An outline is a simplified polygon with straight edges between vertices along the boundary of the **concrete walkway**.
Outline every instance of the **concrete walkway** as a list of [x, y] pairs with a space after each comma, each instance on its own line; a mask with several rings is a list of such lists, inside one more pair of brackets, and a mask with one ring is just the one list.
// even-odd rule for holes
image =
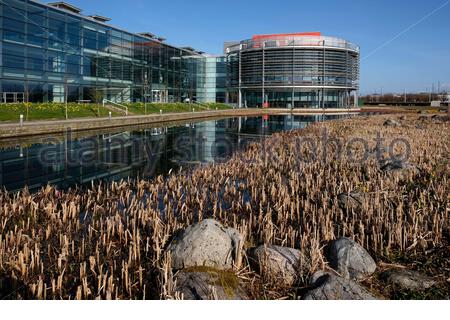
[[36, 121], [24, 122], [22, 126], [18, 123], [0, 123], [0, 139], [4, 139], [49, 134], [63, 133], [69, 128], [74, 132], [78, 131], [130, 126], [135, 126], [147, 124], [164, 123], [178, 121], [197, 121], [210, 118], [218, 118], [246, 116], [255, 116], [285, 114], [305, 115], [312, 114], [339, 114], [358, 113], [362, 109], [295, 109], [291, 111], [287, 109], [259, 109], [250, 108], [246, 109], [235, 109], [192, 112], [143, 115], [134, 115], [109, 118], [84, 118], [65, 120], [58, 120]]

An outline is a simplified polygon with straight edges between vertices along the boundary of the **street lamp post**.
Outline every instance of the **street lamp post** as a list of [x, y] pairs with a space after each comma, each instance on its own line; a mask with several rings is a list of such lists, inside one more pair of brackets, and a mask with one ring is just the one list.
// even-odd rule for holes
[[68, 120], [68, 91], [67, 93], [68, 87], [67, 82], [67, 78], [65, 78], [64, 89], [64, 93], [65, 109], [65, 119]]

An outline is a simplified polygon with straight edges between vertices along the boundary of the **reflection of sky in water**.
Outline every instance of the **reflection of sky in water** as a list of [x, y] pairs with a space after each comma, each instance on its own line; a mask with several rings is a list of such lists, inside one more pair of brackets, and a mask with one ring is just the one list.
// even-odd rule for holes
[[249, 142], [260, 141], [272, 133], [306, 127], [309, 123], [336, 118], [337, 116], [316, 115], [300, 116], [270, 116], [266, 119], [259, 117], [243, 117], [201, 122], [172, 127], [152, 128], [146, 130], [118, 132], [93, 136], [86, 138], [72, 140], [70, 136], [52, 144], [42, 144], [44, 138], [38, 138], [27, 146], [0, 150], [0, 185], [10, 191], [19, 189], [27, 185], [33, 190], [49, 183], [65, 187], [89, 183], [93, 180], [103, 180], [108, 181], [137, 176], [147, 178], [173, 170], [189, 168], [202, 163], [224, 161], [232, 155], [235, 151], [245, 147]]

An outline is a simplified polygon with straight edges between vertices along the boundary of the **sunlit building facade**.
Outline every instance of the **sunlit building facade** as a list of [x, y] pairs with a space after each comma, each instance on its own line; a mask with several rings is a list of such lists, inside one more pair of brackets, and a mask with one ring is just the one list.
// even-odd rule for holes
[[255, 36], [251, 39], [225, 45], [225, 52], [227, 56], [228, 72], [228, 101], [243, 107], [318, 108], [342, 108], [356, 105], [356, 99], [359, 86], [359, 47], [345, 40], [332, 37], [324, 36], [317, 32], [305, 33], [262, 35]]
[[113, 27], [108, 23], [109, 19], [101, 16], [84, 16], [78, 8], [64, 2], [58, 2], [45, 5], [32, 0], [5, 0], [0, 2], [0, 30], [1, 46], [0, 87], [2, 102], [39, 101], [63, 102], [66, 97], [68, 101], [94, 101], [105, 98], [110, 100], [128, 102], [146, 101], [153, 102], [173, 102], [189, 100], [196, 100], [197, 88], [197, 64], [202, 54], [192, 49], [178, 48], [165, 43], [165, 39], [149, 33], [135, 34]]
[[203, 56], [198, 59], [197, 66], [197, 102], [215, 102], [222, 103], [226, 102], [226, 79], [227, 75], [226, 64], [226, 58], [223, 56]]
[[105, 99], [115, 102], [226, 102], [241, 107], [341, 108], [356, 105], [359, 82], [359, 47], [345, 40], [323, 36], [319, 33], [303, 33], [254, 36], [251, 40], [225, 44], [225, 56], [211, 56], [190, 47], [177, 47], [167, 44], [165, 39], [149, 32], [131, 33], [112, 26], [108, 18], [98, 15], [85, 16], [80, 9], [65, 2], [43, 4], [34, 0], [2, 0], [0, 6], [0, 103], [17, 102], [99, 102]]

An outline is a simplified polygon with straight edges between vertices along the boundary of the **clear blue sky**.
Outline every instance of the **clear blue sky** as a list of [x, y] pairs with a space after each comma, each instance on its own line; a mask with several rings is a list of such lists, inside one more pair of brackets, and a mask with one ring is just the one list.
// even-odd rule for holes
[[111, 24], [133, 32], [149, 31], [167, 38], [168, 43], [181, 46], [188, 45], [209, 53], [220, 54], [223, 50], [223, 42], [227, 40], [240, 40], [250, 38], [253, 34], [319, 31], [326, 35], [341, 37], [351, 41], [361, 46], [361, 93], [379, 92], [382, 87], [384, 92], [402, 92], [405, 88], [409, 91], [424, 91], [440, 81], [442, 86], [450, 91], [450, 0], [308, 0], [167, 0], [163, 1], [143, 0], [65, 0], [83, 9], [83, 14], [99, 14], [112, 18]]

